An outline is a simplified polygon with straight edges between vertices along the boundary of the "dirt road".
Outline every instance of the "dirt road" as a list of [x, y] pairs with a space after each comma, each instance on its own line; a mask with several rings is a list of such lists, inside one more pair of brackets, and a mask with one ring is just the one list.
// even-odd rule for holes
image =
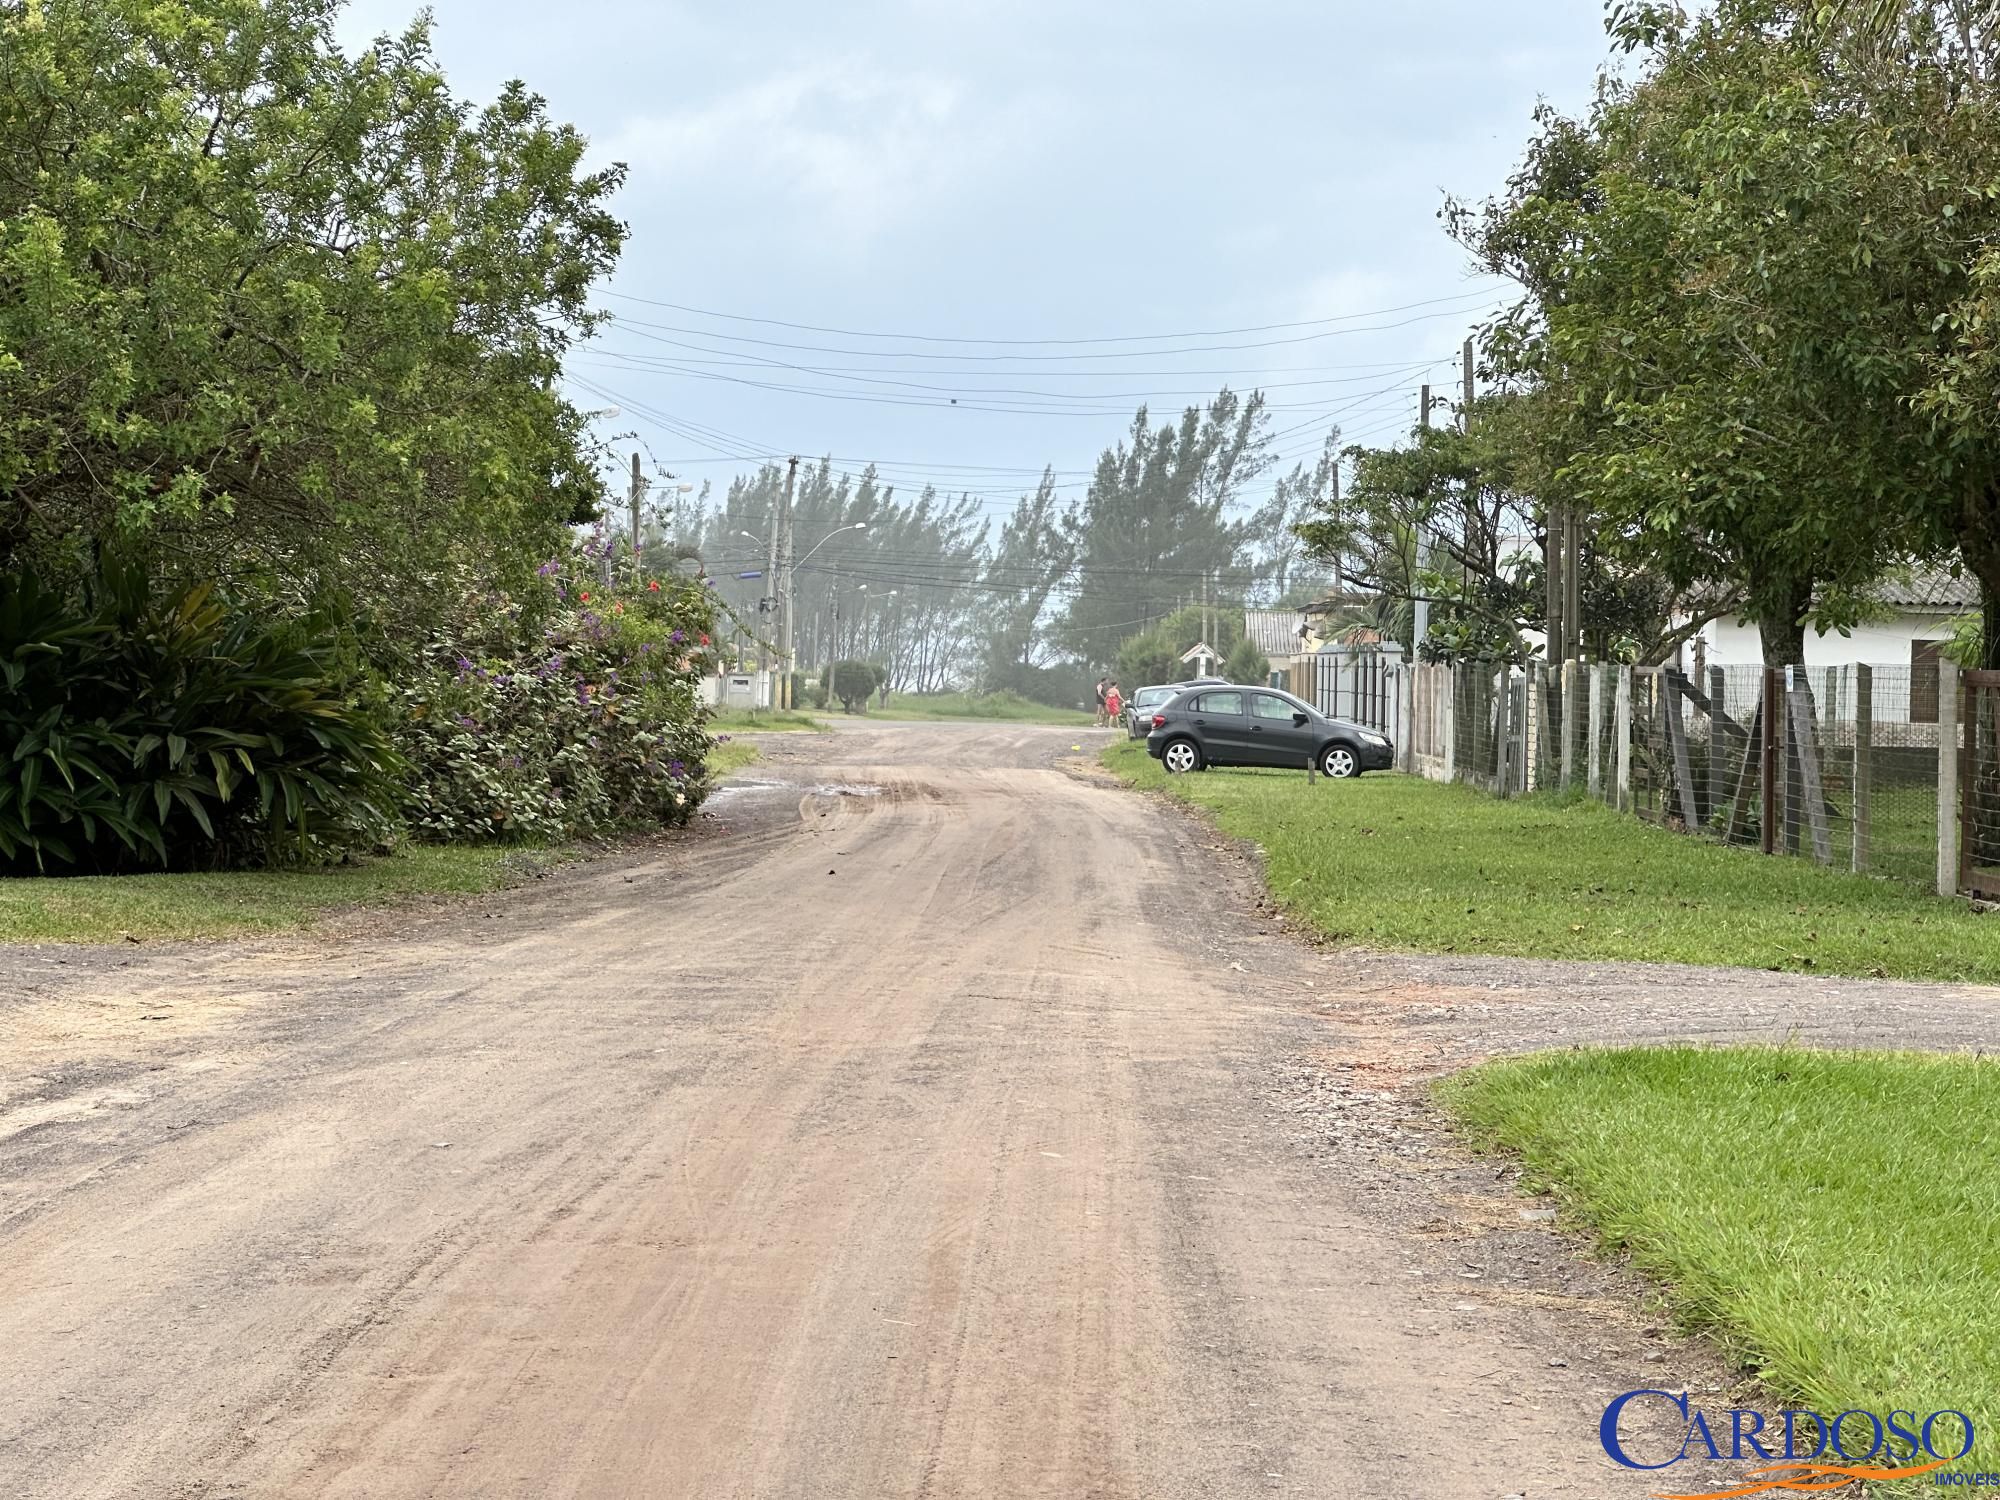
[[[903, 726], [784, 743], [714, 810], [726, 826], [663, 855], [619, 861], [366, 936], [204, 950], [0, 954], [0, 1495], [38, 1500], [188, 1496], [885, 1500], [889, 1497], [1618, 1496], [1658, 1486], [1608, 1469], [1594, 1436], [1606, 1394], [1667, 1379], [1604, 1273], [1576, 1267], [1542, 1228], [1489, 1241], [1485, 1267], [1417, 1221], [1425, 1194], [1505, 1226], [1515, 1212], [1487, 1167], [1426, 1165], [1420, 1129], [1368, 1114], [1375, 1095], [1323, 1080], [1394, 1063], [1388, 1020], [1413, 992], [1379, 977], [1355, 991], [1253, 910], [1238, 872], [1190, 822], [1058, 768], [1077, 736], [1044, 730]], [[1365, 1120], [1366, 1151], [1328, 1151], [1343, 1113]]]

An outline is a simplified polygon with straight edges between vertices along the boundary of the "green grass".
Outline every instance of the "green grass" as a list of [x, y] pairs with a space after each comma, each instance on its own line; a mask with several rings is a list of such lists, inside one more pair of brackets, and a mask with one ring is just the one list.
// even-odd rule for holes
[[1554, 1053], [1488, 1064], [1439, 1085], [1440, 1100], [1480, 1138], [1512, 1150], [1604, 1239], [1661, 1282], [1684, 1324], [1710, 1334], [1776, 1393], [1832, 1417], [1847, 1408], [1966, 1411], [1983, 1430], [1978, 1450], [1964, 1467], [1998, 1468], [1991, 1424], [2000, 1413], [2000, 1321], [1991, 1313], [2000, 1280], [2000, 1062], [1959, 1057], [1676, 1047]]
[[155, 874], [97, 877], [0, 879], [0, 943], [115, 941], [126, 935], [142, 939], [200, 939], [282, 931], [306, 926], [332, 909], [385, 904], [406, 897], [488, 892], [513, 883], [530, 870], [566, 856], [545, 851], [475, 847], [418, 847], [390, 856], [322, 870]]
[[869, 717], [896, 720], [962, 720], [1027, 723], [1067, 726], [1090, 726], [1093, 721], [1091, 714], [1078, 710], [1068, 710], [1037, 703], [1010, 692], [990, 694], [952, 693], [934, 694], [891, 694], [887, 708], [870, 708]]
[[1220, 770], [1170, 779], [1136, 742], [1107, 750], [1105, 764], [1142, 787], [1161, 788], [1212, 811], [1222, 830], [1263, 846], [1275, 896], [1331, 940], [1384, 949], [1582, 959], [1656, 960], [1897, 978], [2000, 983], [2000, 921], [1895, 882], [1826, 870], [1802, 859], [1763, 856], [1655, 827], [1592, 803], [1541, 797], [1503, 801], [1469, 789], [1387, 774], [1308, 787], [1302, 772]]
[[760, 751], [754, 746], [732, 741], [712, 747], [706, 759], [706, 764], [711, 778], [718, 779], [725, 777], [754, 763], [759, 757]]
[[[332, 910], [384, 905], [405, 898], [484, 893], [514, 884], [530, 873], [578, 856], [577, 851], [465, 846], [414, 846], [394, 855], [321, 870], [154, 874], [107, 877], [0, 878], [0, 943], [117, 941], [126, 936], [142, 939], [208, 939], [291, 930], [306, 926]], [[753, 763], [760, 755], [755, 746], [733, 742], [714, 747], [707, 760], [712, 777], [722, 778]]]
[[748, 710], [732, 709], [715, 712], [706, 723], [710, 731], [725, 734], [763, 732], [826, 732], [828, 726], [820, 719], [798, 710]]

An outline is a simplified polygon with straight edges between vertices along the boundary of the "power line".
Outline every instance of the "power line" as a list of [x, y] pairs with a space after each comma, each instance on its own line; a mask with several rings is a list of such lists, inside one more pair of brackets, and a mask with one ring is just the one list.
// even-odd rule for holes
[[[927, 355], [917, 351], [878, 351], [793, 343], [626, 318], [613, 314], [610, 319], [616, 326], [681, 334], [694, 337], [796, 351], [847, 355], [851, 357], [940, 359], [968, 363], [993, 363], [1038, 360], [1061, 362], [1129, 358], [1137, 351], [1125, 350], [1106, 353], [1052, 354], [957, 354]], [[1225, 352], [1292, 346], [1361, 333], [1389, 331], [1443, 318], [1462, 318], [1476, 309], [1471, 307], [1421, 314], [1394, 322], [1331, 329], [1315, 333], [1247, 343], [1187, 345], [1178, 348], [1145, 350], [1148, 355]], [[712, 355], [739, 352], [661, 338], [656, 341]]]
[[[1223, 337], [1336, 324], [1460, 301], [1491, 297], [1491, 292], [1468, 292], [1391, 307], [1323, 318], [1223, 329], [1185, 331], [1168, 333], [1080, 338], [997, 338], [885, 332], [837, 328], [725, 312], [610, 291], [611, 297], [711, 318], [840, 336], [916, 342], [1022, 347], [1043, 346], [1067, 347], [1116, 343], [1137, 343], [1189, 338]], [[1484, 279], [1502, 281], [1508, 278], [1491, 276]]]

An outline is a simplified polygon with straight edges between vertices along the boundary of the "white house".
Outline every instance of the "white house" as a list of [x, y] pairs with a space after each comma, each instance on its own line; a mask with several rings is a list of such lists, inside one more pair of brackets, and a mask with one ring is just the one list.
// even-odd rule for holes
[[[1979, 607], [1978, 581], [1969, 575], [1953, 578], [1945, 569], [1923, 569], [1884, 585], [1878, 597], [1891, 613], [1887, 619], [1858, 626], [1845, 636], [1835, 633], [1808, 633], [1805, 645], [1808, 667], [1856, 664], [1917, 666], [1936, 665], [1937, 645], [1951, 638], [1953, 619]], [[1712, 665], [1759, 665], [1763, 661], [1758, 627], [1733, 615], [1710, 622], [1701, 632]]]
[[[1873, 712], [1881, 722], [1936, 723], [1939, 647], [1951, 638], [1954, 620], [1979, 606], [1979, 583], [1969, 575], [1954, 577], [1943, 568], [1916, 569], [1883, 585], [1878, 595], [1887, 616], [1859, 626], [1847, 634], [1809, 632], [1804, 645], [1808, 670], [1863, 665], [1878, 669]], [[1700, 633], [1707, 665], [1724, 668], [1762, 665], [1761, 640], [1756, 626], [1734, 615], [1711, 621]], [[1685, 665], [1695, 653], [1692, 644], [1681, 653]]]

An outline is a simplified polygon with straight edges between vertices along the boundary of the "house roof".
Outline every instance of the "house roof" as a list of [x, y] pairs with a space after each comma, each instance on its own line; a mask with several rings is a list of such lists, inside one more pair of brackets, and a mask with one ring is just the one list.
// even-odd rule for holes
[[1301, 639], [1307, 623], [1305, 611], [1297, 610], [1245, 610], [1245, 634], [1265, 657], [1289, 657], [1301, 650]]
[[1978, 580], [1965, 572], [1954, 577], [1950, 569], [1943, 567], [1911, 568], [1884, 581], [1877, 594], [1884, 604], [1911, 610], [1960, 612], [1977, 606], [1981, 600]]

